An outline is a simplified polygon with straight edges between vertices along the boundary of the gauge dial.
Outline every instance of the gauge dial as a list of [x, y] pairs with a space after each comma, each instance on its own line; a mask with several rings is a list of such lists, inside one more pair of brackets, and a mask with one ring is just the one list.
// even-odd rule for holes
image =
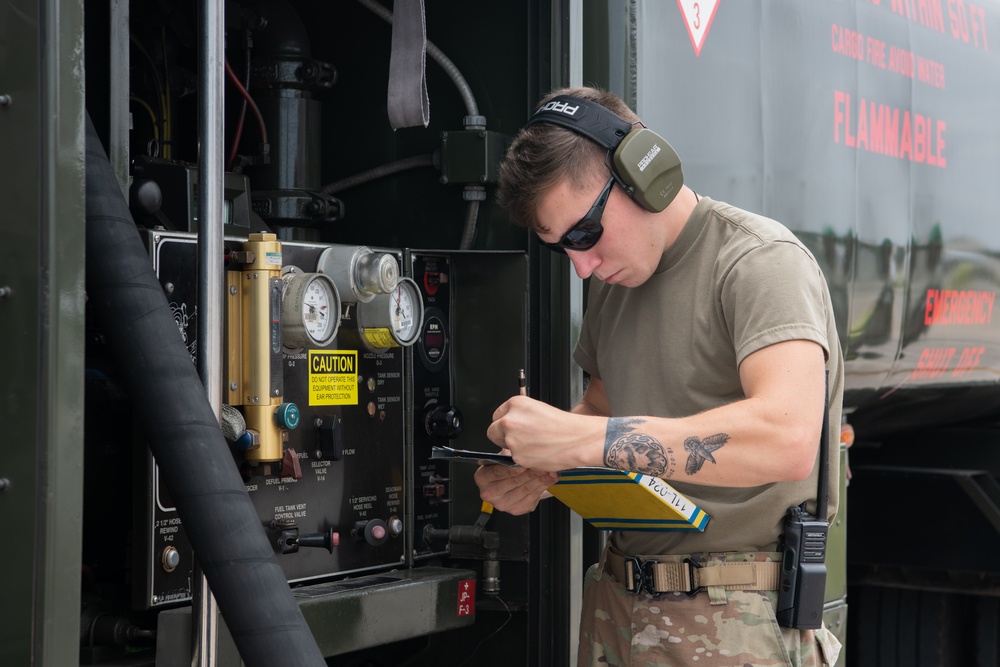
[[411, 278], [400, 278], [395, 288], [389, 294], [379, 294], [369, 302], [358, 304], [359, 325], [366, 344], [374, 350], [383, 350], [391, 347], [408, 346], [415, 342], [419, 334], [423, 319], [423, 305], [418, 286]]
[[340, 319], [340, 299], [338, 291], [330, 278], [324, 274], [292, 272], [284, 275], [283, 320], [283, 334], [285, 347], [302, 348], [312, 346], [322, 347], [331, 343], [338, 331]]
[[422, 322], [420, 296], [416, 289], [415, 283], [400, 280], [391, 294], [390, 305], [390, 318], [392, 331], [397, 340], [404, 346], [414, 342], [419, 327]]

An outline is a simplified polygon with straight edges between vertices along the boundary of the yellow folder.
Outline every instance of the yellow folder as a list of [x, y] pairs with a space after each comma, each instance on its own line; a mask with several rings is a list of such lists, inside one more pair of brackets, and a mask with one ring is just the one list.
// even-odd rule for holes
[[703, 531], [711, 518], [708, 514], [662, 479], [638, 473], [602, 468], [579, 468], [559, 473], [560, 480], [548, 489], [550, 493], [597, 528], [604, 530], [678, 531]]

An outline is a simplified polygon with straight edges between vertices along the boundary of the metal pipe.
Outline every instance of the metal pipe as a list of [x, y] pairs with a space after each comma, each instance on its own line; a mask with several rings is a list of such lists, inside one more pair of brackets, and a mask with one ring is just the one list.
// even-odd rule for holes
[[[222, 385], [222, 323], [224, 319], [223, 241], [224, 201], [223, 195], [224, 155], [223, 115], [224, 109], [224, 8], [222, 0], [202, 0], [199, 59], [199, 122], [198, 241], [199, 255], [197, 323], [198, 339], [197, 363], [200, 377], [205, 387], [209, 402], [217, 419], [221, 419]], [[192, 621], [193, 654], [192, 666], [213, 667], [217, 664], [218, 606], [202, 571], [198, 568], [193, 594]]]
[[109, 124], [110, 128], [109, 155], [113, 170], [127, 200], [129, 191], [129, 141], [130, 137], [129, 106], [129, 73], [130, 69], [129, 46], [129, 0], [110, 0], [110, 15]]

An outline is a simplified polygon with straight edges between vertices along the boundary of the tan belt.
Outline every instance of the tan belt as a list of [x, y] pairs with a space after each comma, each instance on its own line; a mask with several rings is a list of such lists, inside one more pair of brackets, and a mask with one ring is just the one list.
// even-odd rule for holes
[[711, 561], [698, 563], [688, 557], [681, 562], [660, 562], [653, 558], [646, 560], [623, 554], [613, 547], [609, 546], [605, 555], [605, 570], [619, 582], [625, 585], [626, 591], [638, 593], [644, 590], [652, 594], [669, 593], [685, 593], [691, 596], [708, 587], [719, 587], [725, 590], [778, 590], [782, 564], [778, 562], [737, 562]]

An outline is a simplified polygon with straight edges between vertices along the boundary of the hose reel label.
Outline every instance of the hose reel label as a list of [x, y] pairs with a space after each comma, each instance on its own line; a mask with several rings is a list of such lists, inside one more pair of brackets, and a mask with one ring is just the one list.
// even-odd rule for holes
[[309, 406], [358, 405], [358, 352], [350, 350], [342, 351], [310, 350], [308, 354], [309, 382]]

